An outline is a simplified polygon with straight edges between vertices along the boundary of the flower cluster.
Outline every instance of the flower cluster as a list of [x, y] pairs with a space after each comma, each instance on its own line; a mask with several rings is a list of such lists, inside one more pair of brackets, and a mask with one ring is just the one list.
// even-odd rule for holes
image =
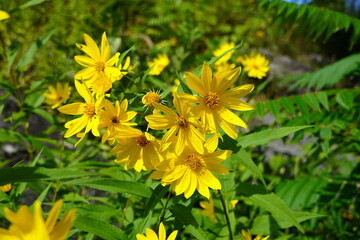
[[[62, 113], [78, 116], [65, 124], [65, 138], [75, 135], [80, 138], [76, 145], [90, 132], [97, 137], [102, 136], [102, 143], [108, 141], [113, 147], [111, 153], [117, 156], [115, 162], [123, 164], [125, 169], [134, 169], [138, 171], [152, 171], [150, 178], [160, 180], [162, 185], [170, 185], [177, 195], [184, 194], [185, 198], [190, 198], [196, 190], [206, 198], [210, 198], [209, 188], [220, 190], [221, 184], [214, 174], [227, 174], [228, 170], [221, 163], [231, 154], [231, 150], [217, 150], [219, 138], [223, 132], [233, 139], [237, 138], [237, 126], [246, 128], [246, 125], [233, 110], [246, 111], [254, 108], [241, 99], [253, 90], [254, 86], [250, 84], [232, 87], [241, 72], [239, 67], [231, 70], [224, 70], [213, 75], [211, 68], [207, 63], [203, 63], [201, 75], [197, 76], [189, 72], [185, 73], [186, 84], [194, 93], [173, 92], [173, 108], [164, 105], [159, 93], [152, 91], [143, 96], [142, 101], [147, 107], [153, 109], [151, 114], [142, 113], [140, 117], [144, 115], [147, 122], [148, 131], [144, 132], [136, 128], [136, 123], [131, 121], [136, 116], [138, 112], [128, 110], [129, 103], [127, 99], [113, 103], [108, 95], [112, 87], [112, 83], [121, 78], [121, 67], [115, 65], [120, 55], [116, 53], [111, 57], [109, 44], [104, 32], [102, 38], [100, 50], [91, 37], [85, 34], [84, 38], [86, 45], [77, 44], [78, 48], [89, 56], [75, 56], [75, 60], [86, 68], [75, 74], [75, 88], [84, 101], [71, 103], [57, 109]], [[152, 70], [163, 71], [159, 67], [168, 64], [167, 57], [161, 55]], [[129, 68], [129, 60], [123, 65]], [[165, 59], [164, 65], [158, 64]]]

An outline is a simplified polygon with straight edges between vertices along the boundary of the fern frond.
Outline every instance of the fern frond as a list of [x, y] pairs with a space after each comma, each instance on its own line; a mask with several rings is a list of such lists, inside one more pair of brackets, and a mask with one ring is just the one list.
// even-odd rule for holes
[[305, 87], [308, 89], [314, 86], [318, 91], [324, 87], [330, 87], [335, 85], [341, 80], [348, 74], [358, 69], [360, 65], [360, 54], [353, 54], [338, 61], [332, 64], [326, 66], [312, 73], [304, 74], [302, 78], [292, 85], [290, 89], [294, 89], [300, 87]]
[[357, 43], [360, 38], [360, 23], [359, 19], [354, 18], [348, 15], [328, 9], [309, 5], [300, 5], [279, 0], [259, 0], [259, 7], [263, 7], [267, 10], [273, 10], [275, 14], [274, 22], [278, 22], [282, 25], [298, 25], [298, 30], [301, 32], [306, 32], [307, 37], [312, 37], [316, 40], [323, 35], [325, 41], [327, 41], [331, 35], [339, 31], [343, 30], [347, 32], [351, 30], [350, 50]]

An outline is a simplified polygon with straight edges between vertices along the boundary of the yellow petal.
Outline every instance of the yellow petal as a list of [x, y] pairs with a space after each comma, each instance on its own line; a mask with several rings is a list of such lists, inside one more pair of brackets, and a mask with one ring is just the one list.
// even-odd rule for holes
[[254, 109], [254, 106], [251, 105], [237, 98], [233, 97], [222, 97], [222, 100], [223, 106], [227, 107], [227, 108], [236, 110], [241, 111], [248, 111]]
[[[119, 54], [118, 52], [114, 54], [111, 58], [106, 61], [105, 65], [110, 67], [111, 66], [115, 65], [118, 61], [119, 60], [120, 52]], [[116, 67], [115, 67], [119, 72], [120, 74], [120, 70]], [[113, 77], [115, 77], [114, 75]]]
[[88, 88], [85, 84], [81, 84], [80, 82], [75, 80], [75, 86], [79, 94], [83, 97], [87, 104], [88, 103], [92, 102], [93, 98]]
[[76, 115], [83, 114], [85, 105], [84, 103], [70, 103], [72, 104], [68, 104], [59, 108], [58, 107], [58, 111], [60, 111], [62, 113], [70, 115]]
[[231, 123], [235, 125], [242, 126], [240, 127], [246, 128], [246, 125], [236, 114], [229, 110], [225, 108], [223, 108], [218, 111], [217, 112], [218, 116], [224, 120], [225, 121], [229, 123]]
[[236, 87], [232, 88], [228, 90], [224, 93], [223, 92], [222, 96], [228, 97], [232, 96], [238, 98], [239, 98], [243, 97], [247, 95], [254, 90], [254, 85], [252, 84], [247, 84]]
[[111, 53], [110, 52], [110, 48], [106, 35], [105, 31], [102, 36], [101, 45], [101, 58], [102, 62], [106, 62], [109, 58]]
[[166, 240], [166, 231], [164, 226], [162, 222], [161, 222], [159, 226], [158, 234], [159, 236], [159, 240]]
[[64, 137], [66, 138], [70, 137], [79, 132], [86, 126], [88, 119], [88, 117], [84, 116], [81, 117], [76, 119], [76, 123], [75, 120], [73, 123], [65, 133]]
[[207, 94], [206, 90], [202, 81], [197, 76], [192, 73], [188, 72], [186, 72], [185, 75], [186, 82], [190, 88], [199, 94], [199, 95], [204, 96]]
[[49, 232], [51, 232], [53, 229], [57, 221], [57, 219], [59, 215], [63, 202], [63, 200], [60, 200], [56, 202], [49, 213], [48, 218], [46, 220], [46, 227]]
[[6, 12], [2, 10], [0, 10], [0, 21], [3, 20], [10, 18], [10, 15]]
[[76, 55], [74, 58], [76, 62], [83, 66], [88, 67], [94, 67], [96, 63], [92, 58], [86, 56], [80, 55]]
[[94, 77], [97, 73], [96, 69], [94, 68], [96, 67], [90, 67], [83, 69], [76, 73], [74, 77], [75, 79], [80, 80], [89, 80]]
[[95, 42], [88, 34], [84, 33], [84, 39], [87, 46], [88, 46], [91, 53], [90, 57], [91, 56], [93, 56], [94, 60], [95, 60], [99, 61], [100, 59], [100, 51], [96, 43]]
[[157, 103], [154, 102], [153, 104], [155, 108], [169, 115], [174, 117], [178, 117], [178, 115], [172, 110], [168, 107], [161, 104]]
[[219, 190], [220, 188], [221, 190], [221, 185], [219, 181], [210, 171], [206, 170], [200, 175], [200, 179], [201, 178], [203, 183], [206, 183], [206, 185], [213, 189]]
[[204, 84], [205, 90], [206, 92], [210, 92], [212, 90], [217, 90], [215, 89], [211, 89], [212, 77], [212, 73], [211, 69], [207, 63], [205, 62], [204, 61], [202, 68], [201, 76], [201, 80]]

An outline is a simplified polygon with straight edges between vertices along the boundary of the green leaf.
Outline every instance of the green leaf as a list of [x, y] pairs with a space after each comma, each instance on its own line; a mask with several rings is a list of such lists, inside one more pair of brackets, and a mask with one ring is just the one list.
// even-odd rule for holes
[[289, 207], [285, 204], [283, 200], [273, 193], [269, 193], [271, 194], [260, 195], [262, 194], [255, 194], [247, 198], [251, 200], [256, 205], [263, 208], [268, 211], [275, 217], [279, 219], [283, 220], [287, 222], [292, 226], [294, 226], [300, 231], [303, 233], [305, 232], [297, 219], [293, 211], [291, 211]]
[[280, 101], [283, 105], [290, 113], [295, 114], [296, 112], [292, 99], [289, 97], [282, 97], [281, 96]]
[[45, 1], [46, 0], [31, 0], [27, 2], [19, 7], [19, 8], [23, 10], [23, 9], [39, 4]]
[[77, 229], [87, 232], [90, 232], [102, 238], [102, 239], [111, 240], [119, 240], [128, 239], [126, 234], [120, 229], [119, 228], [112, 225], [107, 222], [103, 221], [93, 218], [85, 216], [77, 216], [75, 220], [74, 225]]
[[193, 92], [192, 91], [185, 82], [183, 77], [177, 72], [176, 73], [178, 78], [182, 89], [184, 93], [191, 94], [192, 96]]
[[[292, 224], [287, 221], [280, 218], [277, 218], [276, 215], [272, 216], [267, 214], [265, 215], [259, 216], [255, 218], [252, 226], [251, 231], [254, 234], [262, 234], [269, 235], [274, 232], [275, 232], [279, 229], [284, 229], [288, 228], [292, 226]], [[322, 215], [314, 213], [306, 212], [293, 212], [297, 221], [300, 223], [307, 220], [320, 217], [326, 217], [326, 215]]]
[[22, 57], [19, 61], [17, 68], [18, 71], [23, 72], [25, 69], [26, 65], [28, 65], [32, 61], [35, 54], [38, 50], [41, 47], [46, 43], [55, 32], [55, 30], [53, 30], [49, 32], [40, 37], [35, 43], [33, 43], [27, 51]]
[[316, 111], [321, 112], [320, 104], [319, 103], [315, 95], [311, 93], [310, 94], [306, 94], [305, 97], [306, 100], [308, 105]]
[[329, 111], [329, 106], [327, 94], [323, 92], [317, 92], [315, 96], [317, 97], [320, 103], [324, 106], [327, 111]]
[[24, 182], [32, 182], [44, 180], [49, 180], [66, 179], [71, 178], [82, 177], [86, 176], [93, 175], [93, 173], [87, 173], [73, 170], [63, 169], [44, 168], [40, 167], [15, 167], [13, 168], [4, 168], [0, 169], [0, 185], [4, 185], [9, 183]]
[[270, 129], [259, 132], [254, 133], [240, 137], [238, 138], [237, 143], [238, 146], [246, 147], [252, 145], [262, 145], [267, 143], [275, 139], [281, 138], [297, 131], [307, 128], [311, 127], [311, 125], [307, 125], [305, 126], [285, 127], [280, 128], [276, 129]]
[[257, 166], [253, 161], [249, 154], [242, 148], [237, 154], [236, 152], [236, 157], [240, 158], [239, 159], [239, 162], [249, 169], [251, 171], [260, 179], [263, 184], [265, 188], [267, 188], [266, 184], [261, 172]]
[[276, 100], [270, 100], [268, 103], [268, 105], [271, 111], [274, 115], [276, 118], [279, 115], [280, 111], [280, 106], [278, 101]]
[[208, 239], [205, 233], [199, 226], [195, 219], [191, 213], [191, 209], [180, 204], [176, 204], [170, 208], [170, 210], [174, 215], [176, 219], [178, 219], [181, 223], [185, 225], [185, 226], [196, 239], [203, 240], [208, 240]]
[[61, 184], [67, 184], [85, 186], [96, 189], [110, 192], [123, 193], [127, 193], [132, 194], [143, 197], [149, 198], [152, 194], [152, 190], [147, 186], [141, 183], [135, 182], [117, 180], [113, 179], [99, 178], [87, 178], [83, 179], [79, 179], [68, 181]]

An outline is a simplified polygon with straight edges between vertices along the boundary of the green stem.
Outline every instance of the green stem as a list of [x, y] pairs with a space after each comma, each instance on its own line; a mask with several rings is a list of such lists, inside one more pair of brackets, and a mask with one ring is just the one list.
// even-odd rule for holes
[[230, 223], [229, 214], [224, 199], [220, 190], [218, 190], [219, 197], [221, 201], [222, 206], [224, 211], [225, 217], [227, 223], [229, 234], [229, 240], [233, 240], [233, 236]]
[[168, 194], [167, 199], [163, 208], [163, 210], [162, 214], [160, 218], [160, 222], [159, 223], [163, 222], [165, 218], [165, 215], [167, 208], [168, 203], [170, 199], [171, 193], [169, 190]]

